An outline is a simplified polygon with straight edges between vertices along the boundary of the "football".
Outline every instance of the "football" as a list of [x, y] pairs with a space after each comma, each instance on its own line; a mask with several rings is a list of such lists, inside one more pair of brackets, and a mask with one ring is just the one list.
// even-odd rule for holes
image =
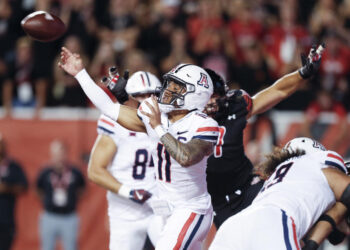
[[26, 34], [32, 38], [39, 41], [44, 42], [48, 42], [53, 41], [57, 39], [63, 35], [66, 29], [65, 25], [60, 18], [50, 13], [43, 11], [37, 11], [28, 15], [21, 21], [21, 25]]

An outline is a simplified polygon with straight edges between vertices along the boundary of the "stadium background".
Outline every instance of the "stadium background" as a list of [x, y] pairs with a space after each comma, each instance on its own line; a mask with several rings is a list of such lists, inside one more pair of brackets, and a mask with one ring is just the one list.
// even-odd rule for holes
[[[252, 95], [286, 73], [296, 69], [300, 66], [299, 53], [308, 51], [312, 43], [326, 42], [327, 46], [319, 76], [310, 81], [303, 89], [281, 104], [272, 112], [252, 120], [246, 130], [245, 139], [248, 153], [255, 163], [259, 162], [263, 153], [269, 151], [273, 144], [280, 145], [296, 135], [310, 134], [331, 149], [350, 158], [348, 134], [349, 86], [350, 65], [347, 59], [350, 51], [350, 1], [346, 0], [257, 0], [253, 1], [233, 0], [147, 0], [112, 0], [108, 1], [86, 0], [1, 0], [0, 5], [0, 98], [2, 103], [0, 129], [8, 143], [10, 155], [22, 164], [30, 182], [29, 191], [18, 200], [17, 213], [18, 231], [14, 249], [39, 249], [38, 232], [38, 216], [42, 208], [33, 190], [36, 176], [49, 157], [48, 150], [49, 143], [56, 138], [62, 139], [69, 144], [70, 159], [79, 165], [85, 174], [88, 156], [96, 135], [96, 120], [99, 114], [88, 101], [75, 80], [65, 75], [56, 66], [60, 48], [62, 44], [82, 55], [89, 71], [96, 81], [106, 74], [110, 65], [117, 65], [120, 70], [128, 69], [132, 72], [143, 70], [151, 71], [160, 77], [179, 62], [191, 62], [216, 70], [229, 82], [231, 88], [243, 88]], [[79, 205], [81, 224], [79, 235], [79, 249], [108, 249], [108, 227], [106, 213], [105, 191], [89, 182], [87, 191]], [[33, 10], [47, 10], [61, 17], [68, 27], [66, 34], [59, 40], [49, 43], [35, 42], [25, 36], [20, 26], [21, 19]]]

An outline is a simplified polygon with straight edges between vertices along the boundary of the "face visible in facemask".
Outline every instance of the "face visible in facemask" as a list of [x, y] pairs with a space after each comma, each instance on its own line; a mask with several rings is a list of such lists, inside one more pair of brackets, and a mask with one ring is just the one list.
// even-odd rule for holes
[[186, 86], [181, 84], [179, 84], [173, 81], [169, 81], [167, 85], [165, 90], [161, 93], [160, 100], [161, 103], [166, 104], [171, 104], [176, 106], [176, 100], [185, 93], [186, 93]]

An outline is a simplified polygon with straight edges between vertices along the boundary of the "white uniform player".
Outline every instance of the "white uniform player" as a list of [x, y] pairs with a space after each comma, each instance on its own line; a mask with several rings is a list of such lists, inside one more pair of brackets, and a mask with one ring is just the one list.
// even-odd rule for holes
[[[336, 168], [345, 173], [347, 172], [344, 162], [341, 156], [332, 151], [327, 151], [318, 143], [307, 138], [297, 138], [296, 140], [310, 141], [306, 147], [297, 147], [306, 151], [305, 155], [290, 158], [277, 166], [274, 172], [265, 183], [262, 189], [251, 206], [226, 221], [219, 230], [210, 248], [211, 250], [222, 249], [242, 249], [246, 250], [253, 249], [300, 249], [299, 240], [303, 238], [310, 228], [324, 212], [328, 210], [336, 201], [335, 196], [322, 169], [329, 168]], [[292, 150], [296, 147], [292, 145]], [[295, 144], [293, 140], [290, 143]]]
[[[122, 184], [135, 189], [143, 189], [148, 191], [153, 194], [155, 191], [155, 183], [154, 166], [149, 147], [150, 145], [146, 134], [133, 132], [122, 127], [114, 121], [106, 116], [102, 115], [98, 121], [98, 128], [97, 130], [99, 135], [106, 135], [112, 138], [117, 148], [117, 153], [107, 170]], [[147, 231], [151, 216], [153, 214], [148, 202], [142, 204], [138, 204], [131, 200], [123, 197], [111, 191], [107, 191], [108, 209], [108, 213], [110, 225], [110, 249], [142, 249], [144, 243], [147, 235]]]
[[[152, 145], [152, 151], [157, 179], [157, 196], [151, 203], [156, 215], [162, 215], [165, 221], [165, 225], [160, 237], [156, 245], [156, 249], [201, 249], [201, 243], [205, 238], [210, 228], [212, 221], [212, 209], [210, 196], [207, 191], [206, 176], [206, 163], [208, 156], [203, 157], [200, 161], [193, 165], [185, 167], [180, 164], [168, 153], [163, 144], [159, 141], [159, 137], [149, 123], [149, 118], [140, 111], [148, 113], [151, 109], [144, 103], [147, 101], [152, 104], [151, 98], [142, 102], [138, 110], [138, 114], [145, 126]], [[198, 139], [210, 142], [215, 144], [217, 140], [219, 132], [217, 122], [198, 110], [194, 110], [173, 124], [168, 118], [168, 116], [164, 111], [161, 115], [161, 123], [164, 129], [180, 142], [186, 143], [193, 139]], [[167, 106], [161, 108], [167, 109]]]
[[[108, 175], [102, 176], [102, 182], [94, 181], [107, 188], [108, 212], [110, 228], [110, 250], [139, 250], [143, 249], [149, 227], [154, 218], [152, 209], [149, 205], [149, 198], [145, 203], [136, 201], [130, 195], [130, 191], [135, 190], [143, 190], [152, 194], [156, 193], [155, 180], [154, 165], [150, 150], [150, 143], [148, 137], [145, 133], [135, 132], [126, 129], [107, 116], [101, 115], [97, 124], [97, 129], [99, 136], [96, 141], [89, 165], [89, 172], [93, 171], [98, 172], [106, 168], [115, 181], [121, 185], [118, 191], [109, 188], [103, 185], [107, 181]], [[148, 72], [140, 71], [133, 74], [128, 81], [126, 87], [127, 93], [140, 101], [154, 93], [161, 85], [157, 77]], [[105, 161], [108, 166], [103, 166]]]

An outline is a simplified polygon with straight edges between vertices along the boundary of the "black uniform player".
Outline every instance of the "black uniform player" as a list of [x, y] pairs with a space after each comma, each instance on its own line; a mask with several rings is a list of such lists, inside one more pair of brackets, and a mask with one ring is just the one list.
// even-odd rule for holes
[[[239, 212], [250, 204], [263, 185], [263, 181], [253, 175], [253, 166], [251, 162], [245, 154], [243, 142], [243, 132], [247, 123], [247, 117], [251, 110], [251, 99], [247, 93], [241, 90], [235, 90], [229, 92], [230, 97], [228, 102], [219, 103], [219, 111], [214, 114], [210, 111], [216, 109], [209, 104], [206, 109], [206, 113], [214, 115], [220, 127], [220, 135], [218, 143], [215, 147], [214, 154], [208, 158], [207, 165], [207, 177], [208, 191], [211, 195], [215, 213], [214, 222], [217, 228], [229, 217]], [[211, 73], [211, 77], [215, 79], [216, 93], [221, 97], [226, 95], [224, 82], [221, 77], [215, 76], [210, 70], [206, 70]]]
[[303, 66], [298, 70], [283, 77], [277, 81], [271, 86], [261, 91], [252, 98], [243, 90], [232, 90], [228, 91], [223, 79], [212, 70], [206, 69], [213, 81], [214, 85], [214, 95], [206, 107], [205, 112], [216, 119], [220, 126], [220, 136], [213, 154], [208, 160], [207, 169], [207, 176], [208, 190], [211, 195], [215, 213], [214, 222], [217, 228], [229, 217], [235, 214], [250, 205], [262, 186], [263, 181], [255, 178], [253, 174], [253, 165], [245, 154], [243, 142], [243, 132], [249, 118], [253, 115], [260, 114], [271, 108], [284, 99], [296, 91], [304, 83], [303, 79], [308, 78], [315, 74], [318, 70], [321, 59], [321, 54], [324, 47], [322, 44], [316, 51], [316, 47], [312, 48], [307, 59], [303, 61]]

